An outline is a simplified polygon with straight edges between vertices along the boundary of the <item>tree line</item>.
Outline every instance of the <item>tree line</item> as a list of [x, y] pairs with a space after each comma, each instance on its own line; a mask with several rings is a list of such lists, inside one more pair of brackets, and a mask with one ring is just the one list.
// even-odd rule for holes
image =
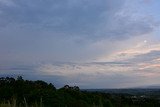
[[117, 94], [118, 95], [113, 94], [97, 92], [92, 92], [84, 91], [80, 90], [78, 86], [74, 86], [72, 87], [68, 85], [66, 85], [60, 89], [56, 89], [56, 88], [52, 83], [48, 83], [41, 80], [34, 81], [28, 80], [24, 80], [21, 75], [17, 78], [7, 77], [1, 77], [0, 80], [0, 107], [158, 107], [159, 103], [157, 100], [151, 99], [147, 99], [144, 101], [133, 102], [131, 98], [131, 95]]
[[48, 83], [41, 80], [34, 81], [28, 80], [24, 80], [20, 75], [17, 79], [10, 77], [1, 77], [0, 80], [0, 103], [9, 103], [7, 102], [13, 103], [13, 100], [16, 100], [16, 107], [20, 107], [18, 106], [25, 107], [27, 103], [27, 106], [31, 106], [36, 105], [46, 107], [87, 107], [103, 105], [109, 103], [106, 101], [107, 102], [102, 101], [101, 95], [97, 94], [94, 94], [80, 91], [79, 87], [78, 86], [74, 86], [72, 87], [68, 85], [66, 85], [63, 87], [59, 89], [56, 89], [54, 85], [52, 83]]

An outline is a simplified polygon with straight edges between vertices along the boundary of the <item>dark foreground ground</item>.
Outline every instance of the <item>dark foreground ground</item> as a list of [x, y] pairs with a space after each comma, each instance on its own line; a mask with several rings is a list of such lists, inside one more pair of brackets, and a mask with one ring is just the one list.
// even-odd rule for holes
[[53, 84], [49, 84], [43, 81], [39, 80], [35, 81], [25, 80], [24, 81], [22, 77], [19, 77], [16, 79], [8, 77], [1, 77], [0, 80], [0, 107], [160, 107], [160, 89], [100, 89], [80, 90], [78, 86], [75, 86], [71, 87], [67, 85], [59, 89], [56, 89]]

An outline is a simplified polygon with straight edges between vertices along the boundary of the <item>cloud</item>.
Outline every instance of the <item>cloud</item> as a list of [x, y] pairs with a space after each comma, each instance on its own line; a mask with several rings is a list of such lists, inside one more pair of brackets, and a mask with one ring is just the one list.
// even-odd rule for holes
[[[141, 84], [146, 85], [149, 83], [151, 84], [157, 81], [158, 79], [159, 73], [156, 68], [156, 67], [160, 67], [159, 66], [157, 61], [157, 64], [152, 62], [147, 64], [147, 62], [142, 63], [144, 64], [143, 66], [141, 62], [125, 62], [123, 61], [119, 62], [115, 61], [117, 62], [99, 62], [79, 63], [51, 63], [41, 64], [37, 67], [35, 71], [44, 76], [50, 76], [62, 78], [67, 82], [64, 83], [67, 83], [71, 85], [78, 85], [83, 88], [89, 87], [96, 88], [94, 87], [105, 88], [110, 87], [114, 88], [118, 87], [125, 88], [126, 86], [129, 87], [133, 87], [143, 85]], [[154, 78], [154, 80], [152, 81], [147, 80], [150, 78], [150, 79]], [[144, 67], [148, 66], [146, 67], [152, 67], [151, 69], [147, 68]], [[145, 82], [148, 81], [148, 83]]]
[[0, 5], [10, 6], [8, 7], [12, 6], [15, 6], [14, 2], [11, 0], [0, 0]]
[[153, 50], [155, 51], [151, 51], [147, 53], [139, 55], [136, 55], [132, 60], [132, 61], [136, 61], [141, 62], [139, 61], [144, 62], [155, 60], [159, 58], [160, 54], [160, 50]]
[[[6, 23], [2, 25], [6, 25], [10, 26], [10, 24], [17, 25], [18, 25], [19, 29], [28, 29], [26, 28], [38, 30], [37, 29], [45, 31], [51, 31], [55, 33], [63, 33], [67, 34], [64, 36], [72, 37], [77, 36], [83, 39], [80, 40], [89, 39], [89, 40], [110, 39], [124, 39], [129, 37], [134, 36], [145, 34], [150, 32], [153, 30], [152, 26], [155, 26], [154, 22], [150, 22], [147, 20], [142, 20], [140, 19], [134, 20], [134, 18], [130, 17], [130, 13], [123, 13], [123, 17], [120, 13], [122, 13], [121, 11], [125, 2], [125, 0], [118, 0], [120, 1], [112, 0], [113, 1], [108, 0], [104, 0], [98, 1], [94, 0], [91, 2], [87, 0], [75, 1], [68, 0], [62, 1], [53, 0], [39, 1], [35, 0], [35, 1], [30, 0], [26, 1], [22, 0], [23, 1], [12, 1], [17, 6], [13, 7], [9, 7], [3, 6], [0, 9], [3, 13], [0, 19], [4, 21], [0, 23]], [[62, 36], [64, 35], [59, 35]]]
[[[159, 68], [159, 52], [160, 47], [159, 42], [155, 44], [155, 39], [159, 38], [157, 36], [153, 38], [159, 26], [155, 17], [151, 17], [140, 8], [144, 6], [147, 12], [147, 7], [137, 1], [132, 2], [127, 0], [82, 0], [27, 0], [0, 0], [0, 52], [1, 50], [0, 59], [0, 75], [7, 74], [24, 74], [28, 78], [34, 79], [34, 77], [43, 79], [49, 81], [54, 81], [59, 86], [64, 83], [69, 84], [75, 84], [85, 87], [122, 87], [134, 85], [135, 86], [142, 84], [148, 84], [144, 81], [151, 83], [159, 81], [158, 76], [157, 76]], [[148, 78], [155, 80], [150, 82], [146, 78]]]
[[[63, 62], [45, 63], [35, 64], [31, 64], [31, 66], [28, 66], [28, 64], [23, 64], [25, 65], [20, 64], [14, 65], [13, 64], [6, 66], [5, 65], [0, 67], [1, 69], [0, 71], [4, 71], [5, 72], [1, 72], [1, 75], [5, 74], [24, 75], [25, 78], [32, 79], [41, 79], [54, 83], [57, 87], [61, 87], [66, 84], [73, 85], [77, 85], [81, 87], [82, 88], [88, 88], [86, 87], [95, 88], [97, 87], [102, 88], [118, 88], [133, 87], [150, 84], [157, 83], [159, 75], [159, 57], [158, 51], [156, 52], [152, 52], [135, 56], [135, 59], [123, 60], [119, 61], [107, 62], [89, 62], [85, 63]], [[147, 54], [152, 56], [154, 54], [155, 57], [147, 60], [148, 61], [140, 60], [136, 60], [140, 58], [143, 59], [144, 58], [148, 55]], [[149, 81], [151, 79], [154, 81]]]
[[[61, 63], [57, 64], [53, 63], [43, 64], [38, 67], [37, 67], [36, 71], [40, 73], [39, 74], [46, 76], [57, 76], [62, 77], [68, 82], [70, 82], [67, 84], [72, 84], [70, 85], [76, 84], [83, 88], [90, 87], [97, 87], [101, 88], [108, 87], [120, 87], [116, 85], [118, 84], [116, 83], [120, 82], [123, 84], [130, 84], [130, 83], [136, 74], [133, 73], [133, 76], [130, 76], [130, 81], [128, 80], [128, 76], [133, 72], [127, 72], [132, 70], [131, 64], [127, 62], [126, 63], [122, 62], [92, 62], [88, 63]], [[121, 78], [123, 78], [122, 80], [118, 80]], [[111, 83], [115, 85], [113, 85], [109, 84]], [[123, 87], [123, 86], [124, 85], [120, 86]], [[125, 77], [127, 78], [124, 78]], [[106, 84], [103, 84], [104, 83]]]
[[[65, 20], [65, 15], [63, 21], [69, 25], [60, 24], [60, 27], [53, 28], [53, 27], [49, 28], [42, 24], [43, 20], [36, 23], [34, 22], [28, 22], [26, 18], [26, 24], [20, 22], [14, 21], [16, 22], [12, 23], [1, 29], [1, 38], [0, 42], [1, 46], [0, 47], [5, 55], [6, 56], [1, 58], [5, 60], [7, 59], [10, 60], [41, 61], [52, 61], [50, 60], [59, 61], [79, 61], [92, 60], [99, 56], [103, 55], [106, 50], [109, 54], [118, 49], [122, 45], [116, 42], [123, 41], [127, 39], [143, 35], [152, 32], [153, 28], [148, 24], [146, 26], [145, 22], [137, 21], [133, 21], [122, 17], [120, 21], [119, 16], [114, 17], [107, 15], [104, 17], [109, 17], [113, 20], [102, 20], [103, 21], [107, 24], [99, 26], [93, 22], [98, 21], [96, 22], [102, 21], [99, 19], [95, 19], [92, 23], [89, 19], [85, 19], [89, 22], [85, 24], [95, 24], [91, 26], [86, 28], [82, 26], [82, 27], [75, 27], [72, 23], [76, 23], [81, 26], [81, 22], [78, 24], [76, 21], [71, 23]], [[86, 29], [88, 33], [81, 33]], [[62, 27], [66, 27], [67, 28], [66, 32]], [[69, 19], [72, 20], [72, 16], [69, 16]], [[14, 19], [19, 21], [18, 17]], [[92, 26], [98, 28], [92, 29]], [[11, 21], [6, 21], [6, 19], [2, 19], [5, 20], [7, 23]], [[77, 31], [74, 29], [81, 30], [83, 31]], [[54, 18], [50, 17], [50, 19], [54, 20]], [[52, 24], [52, 22], [48, 22], [48, 24]], [[6, 45], [5, 49], [4, 49], [3, 45]], [[29, 17], [33, 18], [29, 14], [28, 18]], [[44, 18], [44, 20], [49, 21], [49, 20]], [[123, 22], [123, 27], [121, 23], [119, 22]], [[113, 46], [115, 48], [109, 48]], [[55, 20], [56, 23], [59, 22]], [[88, 30], [90, 28], [93, 30]], [[33, 21], [35, 20], [30, 20]], [[136, 26], [141, 26], [139, 27]]]

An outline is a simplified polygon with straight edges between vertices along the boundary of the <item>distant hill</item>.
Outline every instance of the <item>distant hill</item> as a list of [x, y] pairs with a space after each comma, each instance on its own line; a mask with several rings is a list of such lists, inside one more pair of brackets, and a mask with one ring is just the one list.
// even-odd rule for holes
[[155, 89], [160, 89], [160, 85], [156, 85], [158, 86], [149, 86], [146, 88]]
[[160, 89], [160, 85], [158, 84], [154, 85], [152, 85], [144, 86], [135, 87], [136, 89], [140, 88], [138, 89]]

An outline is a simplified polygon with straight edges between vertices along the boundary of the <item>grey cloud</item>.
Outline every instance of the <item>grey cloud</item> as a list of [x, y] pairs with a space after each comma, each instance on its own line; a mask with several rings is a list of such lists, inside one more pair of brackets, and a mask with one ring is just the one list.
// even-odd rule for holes
[[[97, 2], [96, 0], [91, 1], [85, 0], [78, 1], [78, 0], [73, 1], [69, 0], [64, 0], [60, 1], [54, 0], [44, 0], [46, 1], [38, 0], [33, 1], [31, 0], [26, 1], [22, 0], [18, 0], [13, 2], [17, 5], [13, 7], [3, 6], [1, 6], [1, 10], [2, 10], [4, 14], [0, 15], [7, 19], [8, 21], [11, 20], [13, 21], [11, 22], [24, 23], [38, 23], [36, 22], [43, 24], [43, 21], [51, 21], [47, 23], [50, 24], [54, 24], [54, 20], [57, 21], [56, 19], [62, 19], [66, 21], [67, 25], [66, 27], [69, 28], [80, 28], [77, 26], [82, 26], [83, 28], [86, 23], [85, 21], [87, 21], [87, 23], [92, 24], [92, 22], [99, 22], [99, 15], [105, 11], [113, 11], [109, 8], [117, 8], [120, 4], [121, 2], [105, 0], [101, 0]], [[60, 22], [60, 26], [62, 30], [64, 25], [65, 28], [65, 24], [63, 23], [61, 24]]]
[[[139, 19], [133, 20], [129, 15], [133, 13], [124, 13], [127, 15], [125, 17], [120, 15], [116, 16], [117, 13], [121, 11], [124, 7], [125, 0], [99, 0], [101, 1], [93, 0], [92, 1], [86, 0], [44, 0], [19, 0], [13, 1], [14, 5], [12, 6], [8, 6], [0, 3], [0, 11], [2, 11], [0, 15], [0, 38], [0, 47], [2, 51], [2, 60], [7, 60], [44, 61], [42, 60], [49, 61], [53, 60], [56, 61], [75, 61], [92, 59], [102, 54], [104, 50], [98, 47], [90, 46], [94, 43], [105, 39], [113, 42], [121, 40], [122, 41], [133, 36], [141, 35], [149, 33], [153, 31], [154, 22], [150, 22]], [[108, 51], [112, 50], [108, 46]]]
[[148, 22], [148, 20], [135, 20], [131, 18], [133, 17], [128, 16], [124, 16], [120, 17], [116, 17], [114, 18], [113, 16], [113, 20], [110, 25], [112, 25], [107, 27], [108, 31], [106, 34], [106, 36], [107, 34], [109, 38], [116, 40], [122, 40], [135, 36], [139, 36], [150, 33], [154, 30], [153, 26], [158, 26], [153, 22]]
[[[139, 86], [137, 85], [144, 84], [144, 80], [148, 78], [142, 75], [138, 74], [138, 69], [134, 68], [134, 67], [138, 66], [134, 63], [128, 62], [92, 62], [84, 63], [64, 62], [48, 62], [46, 63], [34, 64], [30, 64], [31, 66], [23, 64], [15, 64], [17, 65], [12, 64], [9, 66], [2, 66], [0, 67], [0, 71], [4, 70], [7, 72], [1, 72], [0, 75], [7, 75], [11, 74], [15, 76], [20, 75], [24, 76], [25, 79], [30, 79], [35, 80], [39, 79], [54, 83], [57, 87], [61, 87], [65, 85], [66, 84], [73, 85], [77, 85], [81, 87], [82, 88], [97, 88], [95, 87], [104, 88], [115, 88], [119, 87], [120, 88], [124, 88], [125, 86], [130, 87]], [[132, 68], [126, 72], [120, 71], [123, 69], [117, 69], [116, 73], [112, 68], [112, 70], [105, 67], [113, 68], [120, 67], [124, 68], [128, 67]], [[50, 70], [48, 75], [47, 71], [44, 71], [36, 68], [43, 67], [43, 65], [48, 65], [50, 66], [46, 66], [47, 70]], [[141, 74], [145, 74], [151, 71], [145, 71], [141, 70]], [[72, 76], [68, 76], [68, 74], [64, 75], [60, 73], [64, 73], [69, 71], [69, 75], [71, 74]], [[104, 72], [100, 72], [102, 71], [98, 69], [100, 68], [101, 69], [106, 68]], [[59, 70], [60, 74], [58, 75], [56, 74], [57, 70]], [[88, 68], [92, 68], [91, 70], [87, 70]], [[156, 71], [152, 72], [155, 73], [155, 72]], [[79, 72], [76, 71], [78, 70]], [[143, 80], [142, 77], [142, 76], [143, 76]]]
[[[93, 81], [89, 83], [91, 84], [86, 84], [88, 85], [84, 88], [89, 87], [90, 87], [94, 89], [95, 87], [95, 86], [101, 89], [102, 88], [118, 88], [116, 87], [121, 88], [132, 88], [138, 86], [139, 86], [141, 80], [141, 76], [135, 76], [137, 77], [126, 75], [128, 76], [121, 74], [115, 74], [113, 75], [102, 75], [98, 77], [97, 76], [98, 81]], [[110, 84], [111, 83], [113, 84]]]
[[133, 63], [126, 61], [121, 62], [123, 61], [119, 62], [115, 61], [117, 62], [92, 62], [88, 63], [91, 65], [95, 64], [100, 65], [125, 65], [127, 66]]
[[[8, 6], [0, 3], [0, 11], [3, 11], [0, 15], [0, 38], [1, 36], [0, 45], [1, 49], [6, 56], [1, 59], [8, 60], [24, 60], [26, 61], [30, 59], [33, 60], [38, 61], [42, 60], [67, 61], [76, 59], [81, 60], [88, 59], [102, 52], [95, 51], [94, 48], [89, 47], [89, 45], [96, 41], [100, 40], [105, 36], [98, 33], [95, 33], [103, 28], [103, 24], [109, 19], [120, 9], [121, 9], [124, 3], [124, 0], [119, 0], [117, 3], [117, 0], [101, 0], [99, 1], [95, 0], [91, 1], [87, 0], [74, 0], [76, 1], [68, 0], [44, 0], [46, 1], [40, 0], [19, 0], [11, 1], [16, 5], [12, 6]], [[94, 53], [91, 56], [90, 52]], [[4, 50], [4, 46], [6, 46]]]
[[[124, 7], [125, 1], [127, 0], [57, 0], [9, 0], [14, 3], [11, 5], [6, 5], [0, 2], [0, 60], [1, 58], [0, 64], [7, 62], [5, 66], [0, 65], [0, 75], [7, 74], [16, 74], [14, 75], [22, 74], [26, 75], [26, 78], [35, 79], [42, 79], [55, 82], [57, 85], [61, 85], [70, 83], [74, 84], [74, 82], [80, 84], [84, 87], [89, 87], [90, 82], [91, 83], [90, 87], [96, 86], [100, 87], [106, 83], [107, 86], [114, 87], [119, 87], [119, 80], [123, 85], [129, 80], [128, 84], [132, 82], [136, 82], [137, 75], [130, 76], [127, 74], [120, 72], [114, 71], [118, 66], [123, 72], [123, 68], [129, 67], [132, 68], [127, 71], [132, 73], [135, 69], [136, 73], [137, 67], [136, 63], [150, 61], [160, 56], [159, 51], [153, 51], [149, 53], [137, 56], [133, 59], [121, 62], [93, 62], [93, 59], [96, 59], [103, 54], [103, 56], [106, 52], [112, 54], [113, 51], [120, 47], [120, 46], [116, 46], [117, 41], [120, 41], [119, 45], [125, 40], [134, 36], [138, 36], [150, 33], [154, 31], [154, 27], [157, 26], [154, 21], [154, 19], [148, 20], [149, 19], [144, 20], [137, 16], [136, 20], [132, 17], [132, 13], [127, 12], [123, 15], [117, 14], [120, 12], [129, 9]], [[36, 69], [44, 64], [51, 64], [51, 66], [55, 66], [60, 70], [64, 70], [64, 66], [69, 66], [71, 71], [67, 71], [70, 73], [74, 72], [74, 70], [77, 70], [76, 76], [71, 78], [66, 77], [63, 75], [45, 75], [41, 72]], [[85, 69], [87, 71], [80, 71], [85, 67], [91, 67], [93, 66], [98, 68], [93, 73], [91, 68], [89, 72]], [[105, 68], [104, 72], [99, 72], [98, 70], [101, 66], [105, 67], [114, 68], [109, 71]], [[36, 62], [45, 62], [38, 65]], [[96, 44], [98, 42], [100, 42], [100, 46]], [[24, 65], [20, 62], [26, 62]], [[19, 65], [14, 63], [19, 62]], [[72, 62], [78, 62], [76, 63], [70, 63]], [[63, 73], [65, 71], [59, 71]], [[87, 63], [88, 59], [90, 61]], [[32, 63], [36, 63], [35, 65]]]
[[[120, 1], [115, 0], [109, 1], [111, 0], [102, 0], [98, 1], [94, 0], [93, 1], [83, 0], [80, 1], [76, 0], [75, 1], [67, 0], [57, 1], [59, 0], [45, 0], [47, 1], [39, 0], [34, 0], [36, 1], [30, 0], [25, 1], [23, 0], [16, 0], [18, 1], [13, 1], [15, 5], [16, 6], [10, 6], [2, 5], [1, 3], [1, 7], [0, 9], [2, 12], [1, 16], [1, 20], [3, 24], [4, 27], [4, 23], [9, 24], [17, 24], [22, 28], [26, 29], [27, 27], [30, 29], [52, 31], [60, 33], [61, 32], [65, 33], [67, 37], [74, 36], [78, 36], [81, 38], [90, 39], [95, 40], [104, 38], [115, 39], [124, 39], [129, 37], [127, 36], [131, 36], [144, 34], [152, 31], [153, 29], [150, 24], [154, 24], [153, 23], [145, 21], [139, 20], [134, 21], [129, 17], [115, 16], [116, 13], [120, 11], [123, 7], [125, 0], [118, 0]], [[132, 14], [130, 13], [126, 13], [126, 15]]]
[[49, 83], [53, 83], [57, 88], [59, 88], [65, 85], [66, 84], [68, 84], [72, 81], [69, 81], [66, 77], [62, 76], [58, 76], [54, 75], [50, 76], [51, 75], [43, 75], [38, 71], [34, 70], [40, 65], [38, 64], [35, 65], [35, 64], [30, 65], [26, 64], [28, 65], [22, 64], [11, 64], [9, 65], [0, 65], [0, 77], [5, 77], [7, 76], [17, 78], [17, 76], [23, 76], [24, 79], [35, 80], [43, 80]]
[[137, 55], [133, 58], [127, 61], [138, 63], [143, 63], [141, 62], [146, 63], [148, 62], [148, 63], [152, 62], [157, 59], [158, 59], [160, 55], [160, 51], [156, 50], [158, 51], [152, 51], [144, 54], [138, 55]]
[[34, 69], [36, 68], [36, 65], [32, 64], [34, 65], [30, 65], [26, 64], [28, 65], [24, 64], [7, 64], [9, 65], [5, 64], [5, 65], [0, 64], [0, 75], [3, 75], [1, 74], [6, 75], [10, 75], [8, 74], [13, 75], [31, 75], [36, 73]]

